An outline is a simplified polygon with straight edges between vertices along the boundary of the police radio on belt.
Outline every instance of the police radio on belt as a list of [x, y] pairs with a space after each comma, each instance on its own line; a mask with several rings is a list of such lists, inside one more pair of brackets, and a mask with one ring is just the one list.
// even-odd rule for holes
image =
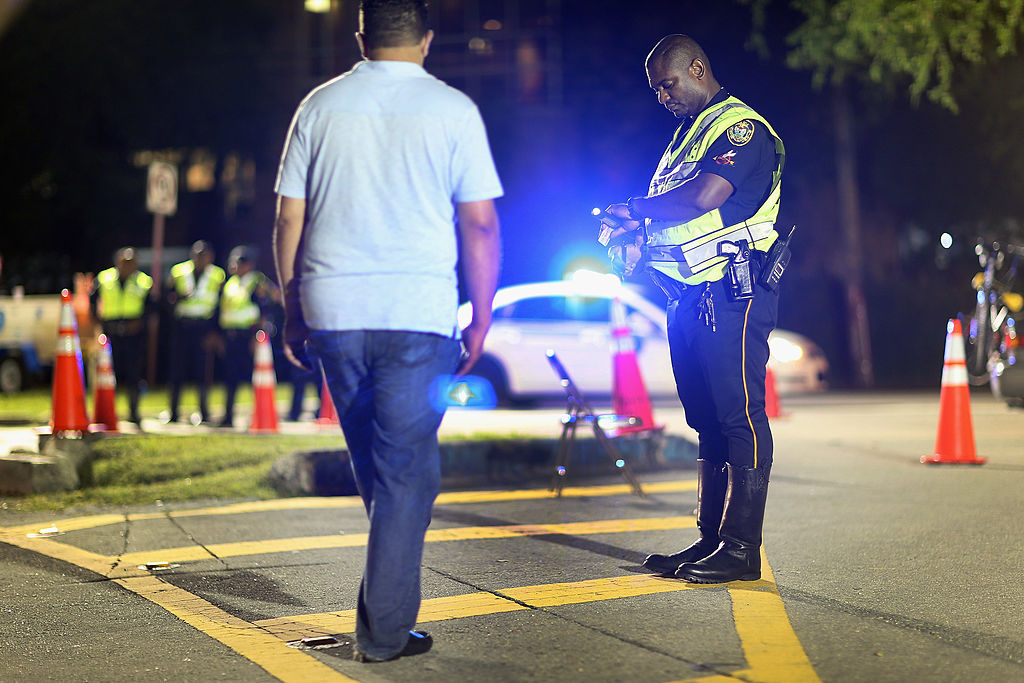
[[797, 226], [793, 225], [785, 237], [780, 237], [768, 250], [766, 259], [761, 272], [760, 281], [764, 286], [773, 291], [777, 291], [782, 277], [790, 261], [791, 252], [788, 246]]

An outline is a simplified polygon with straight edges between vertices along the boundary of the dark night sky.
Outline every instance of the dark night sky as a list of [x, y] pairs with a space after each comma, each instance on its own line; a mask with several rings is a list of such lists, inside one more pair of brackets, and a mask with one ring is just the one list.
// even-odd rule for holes
[[[220, 158], [233, 151], [253, 160], [256, 170], [255, 198], [234, 215], [223, 214], [223, 190], [182, 194], [179, 214], [168, 220], [168, 245], [185, 245], [201, 236], [212, 240], [223, 258], [236, 242], [261, 245], [268, 270], [274, 172], [290, 116], [304, 88], [294, 80], [298, 58], [288, 27], [295, 13], [276, 0], [106, 0], [101, 3], [36, 0], [0, 39], [0, 142], [5, 158], [0, 168], [0, 251], [4, 255], [3, 289], [19, 283], [48, 292], [69, 281], [73, 272], [102, 270], [117, 246], [149, 242], [151, 219], [144, 209], [144, 171], [132, 165], [132, 153], [144, 149], [208, 149]], [[558, 277], [566, 262], [583, 254], [601, 259], [588, 209], [644, 192], [652, 170], [676, 124], [648, 89], [642, 61], [653, 44], [666, 33], [689, 33], [705, 47], [719, 82], [771, 120], [788, 146], [781, 223], [799, 225], [794, 266], [779, 325], [806, 333], [824, 346], [842, 378], [846, 349], [836, 264], [841, 256], [837, 241], [833, 147], [827, 97], [811, 88], [809, 75], [782, 66], [783, 36], [796, 25], [797, 17], [778, 11], [768, 16], [769, 59], [745, 49], [750, 32], [749, 10], [731, 3], [635, 0], [628, 3], [566, 0], [561, 4], [564, 103], [555, 109], [480, 100], [507, 195], [500, 203], [505, 249], [504, 284]], [[944, 320], [970, 304], [968, 254], [955, 254], [948, 271], [935, 267], [934, 245], [944, 229], [969, 237], [981, 224], [1024, 215], [1024, 195], [1018, 188], [1024, 165], [1014, 153], [1024, 96], [1020, 58], [963, 77], [957, 86], [964, 110], [958, 117], [926, 104], [913, 109], [894, 83], [889, 94], [876, 87], [855, 89], [869, 300], [879, 375], [897, 384], [931, 381], [940, 366]], [[349, 35], [354, 3], [346, 2], [336, 67], [347, 70], [356, 56]], [[906, 369], [907, 346], [928, 345], [927, 362]]]

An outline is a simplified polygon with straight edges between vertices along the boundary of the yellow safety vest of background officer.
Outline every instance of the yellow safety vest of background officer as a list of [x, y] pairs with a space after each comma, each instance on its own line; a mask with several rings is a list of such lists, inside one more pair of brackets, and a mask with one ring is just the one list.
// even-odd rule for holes
[[782, 141], [765, 119], [719, 86], [703, 48], [688, 36], [670, 35], [661, 40], [646, 58], [647, 76], [661, 104], [682, 120], [649, 185], [647, 195], [608, 207], [607, 212], [624, 220], [623, 227], [611, 235], [627, 241], [609, 252], [621, 271], [628, 275], [640, 262], [668, 296], [667, 324], [673, 370], [687, 422], [699, 433], [697, 543], [670, 555], [653, 554], [644, 561], [647, 568], [694, 582], [709, 583], [759, 579], [763, 517], [774, 446], [764, 406], [768, 335], [776, 324], [778, 303], [777, 278], [765, 284], [761, 278], [777, 270], [764, 264], [789, 257], [779, 252], [785, 241], [767, 253], [779, 236], [773, 227], [779, 210], [780, 184], [785, 155]]
[[239, 384], [248, 380], [253, 373], [253, 344], [255, 330], [262, 316], [261, 303], [271, 298], [279, 300], [278, 289], [265, 274], [254, 269], [251, 251], [246, 246], [238, 246], [230, 252], [228, 265], [230, 276], [225, 283], [221, 295], [219, 322], [224, 339], [225, 412], [219, 427], [233, 427], [234, 401]]
[[197, 380], [199, 388], [199, 418], [203, 422], [210, 422], [207, 396], [213, 373], [213, 351], [217, 341], [217, 314], [221, 290], [226, 277], [223, 269], [213, 264], [214, 251], [206, 241], [198, 240], [192, 246], [189, 260], [175, 265], [171, 268], [168, 283], [168, 301], [173, 307], [173, 328], [171, 340], [169, 379], [170, 389], [169, 423], [179, 420], [178, 406], [182, 386], [189, 379]]
[[151, 312], [150, 297], [153, 281], [149, 275], [138, 270], [135, 249], [125, 246], [115, 253], [113, 267], [101, 271], [96, 277], [96, 289], [92, 297], [92, 307], [95, 319], [99, 322], [110, 343], [112, 361], [117, 387], [127, 390], [129, 403], [129, 420], [140, 426], [139, 401], [142, 378], [142, 362], [144, 355], [144, 318]]

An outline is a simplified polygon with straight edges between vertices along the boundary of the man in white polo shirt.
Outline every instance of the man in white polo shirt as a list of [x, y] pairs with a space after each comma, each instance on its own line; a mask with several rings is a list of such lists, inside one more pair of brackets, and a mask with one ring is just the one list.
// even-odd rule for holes
[[[309, 365], [303, 356], [304, 342], [322, 364], [352, 460], [356, 480], [370, 519], [367, 559], [358, 601], [355, 659], [370, 663], [425, 652], [433, 643], [428, 635], [413, 630], [420, 603], [420, 569], [424, 537], [441, 480], [436, 432], [444, 412], [429, 399], [431, 383], [449, 373], [467, 372], [480, 356], [489, 325], [500, 260], [499, 225], [493, 202], [502, 192], [479, 111], [469, 98], [428, 74], [422, 67], [434, 32], [427, 30], [425, 0], [362, 0], [358, 39], [365, 60], [343, 75], [315, 89], [300, 103], [287, 138], [277, 182], [278, 203], [274, 240], [279, 280], [286, 293], [285, 354], [298, 365]], [[456, 262], [459, 257], [474, 317], [460, 335], [466, 351], [460, 364]]]

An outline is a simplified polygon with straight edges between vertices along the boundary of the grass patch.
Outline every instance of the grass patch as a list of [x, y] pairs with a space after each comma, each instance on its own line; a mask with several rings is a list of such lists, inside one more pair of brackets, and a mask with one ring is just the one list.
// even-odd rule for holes
[[93, 464], [95, 485], [75, 491], [33, 495], [5, 500], [6, 509], [26, 511], [52, 511], [84, 506], [119, 506], [151, 504], [157, 501], [182, 501], [213, 498], [239, 498], [266, 499], [278, 497], [277, 493], [266, 485], [266, 476], [273, 462], [283, 455], [300, 450], [319, 450], [345, 447], [341, 435], [282, 436], [268, 435], [215, 434], [190, 436], [146, 435], [122, 437], [100, 441], [96, 447], [98, 458]]
[[[268, 471], [275, 460], [294, 451], [340, 449], [346, 447], [340, 431], [333, 435], [277, 435], [221, 434], [165, 435], [161, 434], [127, 435], [101, 440], [95, 444], [96, 458], [93, 464], [94, 485], [79, 490], [0, 499], [3, 509], [18, 511], [59, 511], [88, 506], [131, 506], [152, 504], [158, 500], [166, 502], [226, 498], [267, 499], [281, 497], [265, 483]], [[468, 436], [453, 436], [442, 441], [499, 441], [533, 436], [478, 432]]]
[[[52, 390], [48, 387], [36, 387], [13, 395], [0, 394], [0, 421], [23, 421], [36, 424], [47, 424], [51, 416]], [[141, 395], [139, 409], [142, 417], [156, 419], [163, 412], [168, 410], [170, 396], [165, 388], [147, 390]], [[198, 399], [195, 389], [190, 385], [181, 393], [180, 412], [185, 415], [198, 410]], [[292, 398], [292, 387], [286, 383], [276, 386], [275, 398], [280, 414], [285, 414]], [[224, 389], [222, 385], [214, 385], [209, 392], [209, 407], [216, 417], [223, 412], [224, 398]], [[250, 385], [241, 385], [236, 396], [236, 406], [252, 405], [252, 391]], [[129, 411], [127, 398], [124, 392], [118, 391], [116, 397], [116, 410], [121, 419], [127, 419]], [[93, 404], [93, 396], [90, 389], [86, 396], [86, 412], [91, 415]], [[307, 398], [319, 396], [318, 392], [307, 387]]]

